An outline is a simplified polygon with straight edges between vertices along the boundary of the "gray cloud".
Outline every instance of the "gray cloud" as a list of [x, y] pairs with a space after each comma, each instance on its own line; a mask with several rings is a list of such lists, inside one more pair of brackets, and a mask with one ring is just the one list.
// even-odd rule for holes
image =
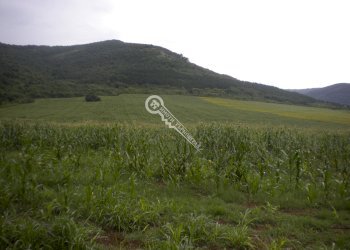
[[91, 0], [87, 1], [79, 0], [49, 1], [31, 0], [27, 1], [15, 0], [10, 1], [0, 0], [0, 41], [5, 43], [26, 44], [47, 44], [52, 45], [63, 44], [70, 44], [95, 41], [101, 39], [109, 39], [104, 36], [106, 32], [97, 25], [102, 17], [110, 10], [111, 6], [108, 1], [95, 1]]

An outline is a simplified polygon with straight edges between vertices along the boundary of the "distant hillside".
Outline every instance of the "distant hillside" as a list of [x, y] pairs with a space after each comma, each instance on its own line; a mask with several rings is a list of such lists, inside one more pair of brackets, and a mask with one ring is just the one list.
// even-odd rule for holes
[[338, 83], [340, 84], [336, 84], [321, 88], [299, 89], [292, 90], [292, 91], [312, 97], [319, 100], [346, 105], [350, 106], [350, 84], [348, 83]]
[[151, 45], [125, 43], [117, 40], [106, 41], [83, 45], [65, 46], [21, 46], [0, 44], [0, 101], [5, 102], [28, 98], [81, 96], [92, 92], [97, 94], [112, 95], [125, 92], [140, 92], [173, 91], [179, 94], [184, 94], [218, 96], [227, 96], [242, 99], [270, 101], [288, 103], [314, 105], [317, 101], [312, 98], [299, 94], [260, 84], [241, 81], [230, 76], [218, 74], [189, 62], [187, 58], [163, 48]]

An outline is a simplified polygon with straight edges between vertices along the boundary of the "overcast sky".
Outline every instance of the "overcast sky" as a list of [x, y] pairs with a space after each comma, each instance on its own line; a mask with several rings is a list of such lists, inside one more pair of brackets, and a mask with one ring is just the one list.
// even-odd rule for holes
[[45, 0], [0, 0], [0, 42], [13, 44], [62, 45], [81, 44], [112, 39], [117, 39], [126, 42], [142, 43], [158, 45], [184, 55], [192, 62], [220, 73], [228, 74], [239, 79], [277, 86], [281, 88], [300, 88], [319, 87], [341, 82], [350, 82], [350, 1], [331, 0], [327, 1], [317, 0], [263, 0], [252, 1], [248, 0], [214, 0], [210, 1], [200, 0], [139, 0]]

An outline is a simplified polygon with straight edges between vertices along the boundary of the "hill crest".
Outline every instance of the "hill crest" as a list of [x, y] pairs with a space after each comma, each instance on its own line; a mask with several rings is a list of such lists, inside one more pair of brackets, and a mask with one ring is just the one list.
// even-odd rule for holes
[[82, 45], [62, 46], [39, 46], [31, 45], [25, 46], [0, 44], [0, 100], [4, 102], [23, 98], [62, 97], [81, 96], [92, 92], [97, 94], [112, 95], [123, 93], [148, 93], [149, 91], [182, 94], [230, 97], [241, 99], [308, 105], [314, 105], [318, 103], [315, 99], [297, 93], [293, 93], [274, 87], [256, 83], [242, 81], [230, 76], [219, 74], [190, 62], [188, 58], [164, 48], [152, 45], [128, 43], [117, 40], [109, 40]]

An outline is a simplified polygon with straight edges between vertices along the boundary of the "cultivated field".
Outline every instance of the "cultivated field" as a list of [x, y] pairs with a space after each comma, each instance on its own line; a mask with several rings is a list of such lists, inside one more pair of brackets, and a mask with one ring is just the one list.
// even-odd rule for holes
[[[280, 126], [327, 129], [350, 129], [350, 110], [333, 110], [321, 108], [258, 102], [232, 100], [219, 98], [213, 98], [176, 95], [162, 95], [166, 105], [169, 109], [184, 125], [189, 126], [201, 123], [214, 122], [229, 122], [230, 124], [256, 126]], [[107, 124], [124, 123], [138, 125], [155, 125], [164, 128], [164, 124], [160, 122], [160, 116], [151, 115], [147, 112], [144, 106], [145, 99], [150, 95], [128, 94], [124, 94], [116, 97], [102, 97], [103, 102], [90, 103], [84, 102], [82, 98], [72, 98], [40, 99], [35, 101], [35, 103], [0, 107], [0, 115], [1, 119], [10, 119], [64, 123], [98, 123]]]
[[165, 127], [159, 116], [149, 114], [143, 106], [147, 95], [122, 95], [115, 97], [103, 97], [101, 102], [87, 103], [81, 98], [37, 100], [35, 103], [0, 107], [0, 248], [28, 249], [83, 249], [87, 248], [108, 249], [282, 249], [350, 249], [350, 112], [346, 111], [232, 100], [183, 96], [162, 96], [168, 109], [191, 131], [195, 139], [203, 145], [199, 153], [176, 132]]

